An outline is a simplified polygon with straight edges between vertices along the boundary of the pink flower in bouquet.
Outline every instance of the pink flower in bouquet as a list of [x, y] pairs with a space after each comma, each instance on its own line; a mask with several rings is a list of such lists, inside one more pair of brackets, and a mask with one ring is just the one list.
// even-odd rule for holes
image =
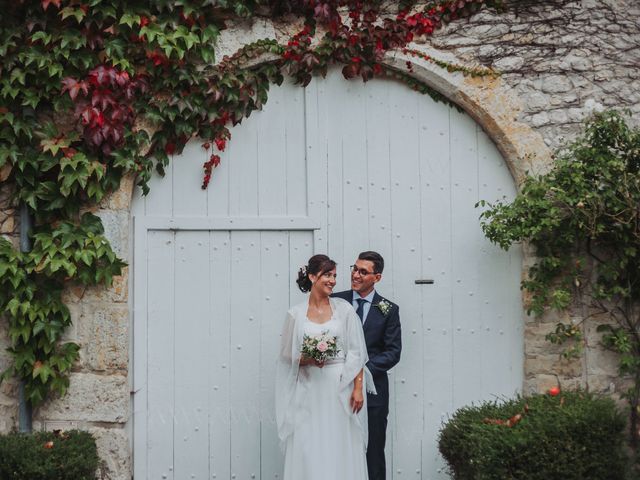
[[327, 342], [323, 341], [320, 341], [317, 346], [317, 350], [321, 352], [325, 352], [328, 348], [328, 346]]

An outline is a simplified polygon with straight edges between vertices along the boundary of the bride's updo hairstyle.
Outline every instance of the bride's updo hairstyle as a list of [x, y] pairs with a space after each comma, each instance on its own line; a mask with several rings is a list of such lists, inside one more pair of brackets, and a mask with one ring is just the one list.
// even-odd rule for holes
[[336, 262], [331, 259], [327, 256], [323, 254], [319, 254], [311, 257], [309, 260], [307, 265], [300, 268], [296, 282], [299, 288], [303, 292], [309, 292], [312, 287], [312, 283], [309, 277], [309, 274], [320, 276], [332, 270], [336, 267]]

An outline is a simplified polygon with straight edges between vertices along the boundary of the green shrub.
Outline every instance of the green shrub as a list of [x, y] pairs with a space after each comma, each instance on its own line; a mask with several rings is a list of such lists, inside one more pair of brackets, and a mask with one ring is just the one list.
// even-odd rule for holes
[[16, 433], [0, 436], [0, 480], [94, 480], [99, 461], [95, 440], [88, 432], [78, 431], [71, 431], [62, 433], [40, 432], [32, 434], [22, 434]]
[[[455, 480], [557, 479], [570, 480], [620, 480], [624, 478], [627, 459], [624, 450], [624, 438], [625, 420], [612, 401], [581, 392], [572, 392], [556, 396], [538, 395], [527, 398], [520, 397], [503, 403], [491, 402], [459, 409], [440, 431], [439, 448], [449, 466], [450, 472]], [[501, 423], [520, 413], [523, 417], [512, 426]]]

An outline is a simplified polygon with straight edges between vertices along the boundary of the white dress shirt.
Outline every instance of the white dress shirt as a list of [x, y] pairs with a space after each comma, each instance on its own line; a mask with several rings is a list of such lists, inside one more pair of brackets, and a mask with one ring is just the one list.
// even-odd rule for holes
[[357, 312], [358, 306], [358, 299], [362, 298], [366, 301], [363, 306], [363, 319], [362, 323], [364, 324], [367, 318], [375, 293], [375, 288], [365, 297], [361, 297], [356, 291], [352, 291], [353, 295], [352, 302], [353, 307]]

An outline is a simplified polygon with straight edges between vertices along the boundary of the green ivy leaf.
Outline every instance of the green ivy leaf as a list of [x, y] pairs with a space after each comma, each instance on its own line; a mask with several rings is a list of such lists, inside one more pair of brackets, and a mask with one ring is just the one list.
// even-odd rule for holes
[[134, 24], [139, 26], [140, 22], [140, 16], [135, 14], [130, 13], [126, 13], [121, 16], [119, 23], [121, 25], [126, 25], [132, 28]]
[[79, 24], [86, 15], [83, 9], [81, 8], [66, 7], [61, 10], [59, 14], [63, 20], [64, 20], [70, 17], [74, 17]]

